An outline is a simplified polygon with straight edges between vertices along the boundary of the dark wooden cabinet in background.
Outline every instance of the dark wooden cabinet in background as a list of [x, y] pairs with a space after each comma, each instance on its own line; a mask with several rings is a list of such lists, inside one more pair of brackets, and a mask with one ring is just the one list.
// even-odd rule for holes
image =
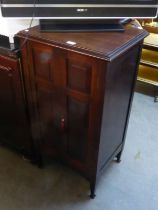
[[30, 138], [29, 129], [28, 123], [26, 115], [26, 109], [24, 101], [24, 93], [23, 86], [21, 78], [21, 74], [20, 63], [15, 53], [11, 52], [11, 50], [8, 54], [8, 50], [0, 49], [0, 143], [5, 144], [22, 152], [25, 154], [31, 154], [32, 147]]
[[86, 33], [41, 33], [38, 27], [32, 28], [29, 32], [21, 31], [15, 37], [22, 45], [27, 36], [27, 42], [22, 49], [21, 56], [26, 94], [27, 101], [29, 108], [32, 136], [37, 150], [42, 157], [47, 156], [53, 158], [57, 158], [70, 165], [86, 177], [90, 181], [91, 197], [94, 197], [95, 186], [99, 176], [103, 170], [111, 161], [115, 156], [119, 162], [123, 149], [134, 88], [143, 39], [148, 33], [142, 29], [141, 31], [133, 22], [125, 26], [125, 33], [116, 32]]

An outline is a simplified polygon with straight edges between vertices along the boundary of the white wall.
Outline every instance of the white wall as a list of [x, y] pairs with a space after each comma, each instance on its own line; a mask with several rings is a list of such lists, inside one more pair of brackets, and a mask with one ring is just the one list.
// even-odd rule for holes
[[[1, 12], [0, 10], [0, 34], [4, 35], [9, 36], [10, 40], [10, 42], [13, 42], [13, 38], [14, 34], [16, 34], [18, 31], [29, 28], [31, 20], [25, 19], [7, 19], [2, 17]], [[38, 20], [33, 20], [32, 26], [36, 25], [38, 24]]]
[[1, 10], [0, 12], [0, 34], [7, 35], [8, 35], [8, 24], [7, 26], [6, 20], [3, 19], [1, 15]]

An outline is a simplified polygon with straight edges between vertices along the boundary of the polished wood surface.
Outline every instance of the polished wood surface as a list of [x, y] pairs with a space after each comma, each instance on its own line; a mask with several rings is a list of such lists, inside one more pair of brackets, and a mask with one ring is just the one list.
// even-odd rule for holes
[[[101, 132], [100, 143], [99, 168], [102, 169], [106, 163], [106, 162], [117, 148], [123, 143], [125, 133], [125, 120], [128, 115], [127, 114], [129, 109], [129, 105], [133, 88], [136, 72], [135, 73], [134, 68], [136, 71], [139, 59], [140, 48], [137, 46], [135, 46], [125, 55], [118, 58], [110, 64], [111, 73], [110, 71], [107, 77], [107, 80], [105, 81], [106, 85], [105, 99], [104, 106], [102, 126]], [[105, 141], [105, 139], [111, 139], [111, 141]], [[126, 70], [128, 65], [128, 71]]]
[[[37, 38], [42, 44], [42, 42], [46, 42], [51, 45], [56, 46], [56, 45], [60, 48], [64, 49], [68, 49], [72, 51], [78, 52], [107, 60], [111, 60], [117, 57], [121, 52], [121, 54], [123, 53], [136, 43], [137, 43], [142, 40], [142, 37], [146, 37], [147, 33], [146, 31], [142, 29], [138, 29], [139, 26], [135, 22], [131, 22], [131, 23], [125, 26], [125, 32], [100, 32], [94, 33], [96, 32], [86, 33], [44, 33], [43, 31], [41, 34], [38, 26], [33, 28], [29, 30], [29, 39], [35, 41]], [[26, 31], [22, 31], [18, 34], [25, 37], [27, 33]], [[68, 44], [69, 41], [73, 42], [75, 44]]]
[[[32, 28], [29, 32], [21, 31], [15, 36], [21, 46], [26, 38], [28, 39], [21, 52], [21, 58], [23, 69], [24, 80], [29, 111], [32, 135], [37, 150], [41, 161], [41, 157], [49, 156], [51, 158], [58, 158], [78, 171], [89, 180], [92, 199], [94, 196], [95, 186], [101, 173], [116, 156], [119, 163], [124, 144], [136, 78], [142, 43], [144, 38], [148, 33], [142, 29], [139, 29], [135, 21], [127, 25], [124, 33], [117, 32], [85, 33], [41, 33], [38, 27]], [[74, 42], [73, 46], [67, 43], [67, 41]]]

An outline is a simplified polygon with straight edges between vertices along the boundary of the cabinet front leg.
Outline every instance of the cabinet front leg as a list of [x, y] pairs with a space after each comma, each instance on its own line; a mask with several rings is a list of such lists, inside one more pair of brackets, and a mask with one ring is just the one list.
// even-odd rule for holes
[[36, 153], [32, 159], [31, 163], [36, 165], [40, 168], [43, 168], [44, 164], [43, 165], [43, 160], [42, 155], [36, 152]]
[[95, 194], [95, 185], [97, 184], [93, 183], [90, 183], [90, 198], [93, 199], [94, 199], [96, 195]]

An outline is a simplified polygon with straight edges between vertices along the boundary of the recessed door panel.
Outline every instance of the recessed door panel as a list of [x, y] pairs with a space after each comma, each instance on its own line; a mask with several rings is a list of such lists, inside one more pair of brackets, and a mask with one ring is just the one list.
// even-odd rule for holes
[[53, 61], [54, 59], [53, 52], [52, 48], [44, 48], [44, 49], [40, 47], [36, 46], [35, 45], [32, 49], [32, 57], [33, 61], [34, 73], [36, 77], [41, 78], [48, 81], [53, 81]]
[[71, 90], [75, 90], [88, 94], [90, 94], [91, 88], [91, 82], [92, 72], [92, 68], [89, 62], [82, 61], [82, 55], [80, 58], [74, 59], [69, 58], [67, 61], [67, 84], [68, 88], [73, 89]]
[[86, 156], [86, 151], [88, 136], [88, 127], [89, 109], [89, 105], [88, 101], [87, 103], [80, 101], [76, 100], [75, 98], [69, 97], [68, 98], [68, 113], [67, 111], [68, 119], [68, 132], [67, 141], [68, 139], [67, 146], [67, 151], [70, 156], [75, 159], [77, 159], [81, 161], [84, 161]]

